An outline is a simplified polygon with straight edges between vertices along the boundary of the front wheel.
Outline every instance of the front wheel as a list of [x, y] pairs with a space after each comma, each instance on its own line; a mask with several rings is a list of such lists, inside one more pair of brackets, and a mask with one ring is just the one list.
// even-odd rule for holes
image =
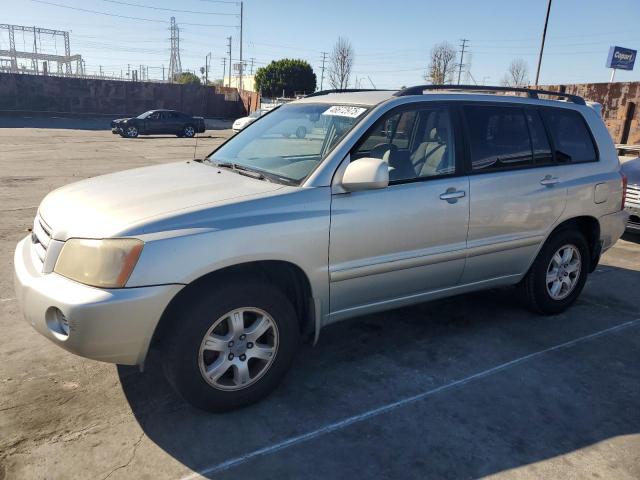
[[188, 125], [183, 128], [183, 129], [181, 133], [183, 137], [190, 138], [194, 137], [196, 132], [195, 133], [195, 129], [192, 125]]
[[168, 330], [163, 356], [164, 370], [168, 380], [185, 399], [196, 407], [210, 411], [226, 411], [256, 402], [266, 396], [278, 385], [288, 369], [297, 350], [300, 336], [296, 315], [290, 301], [277, 289], [270, 285], [261, 283], [233, 283], [207, 293], [191, 303], [180, 318], [175, 319], [174, 331]]
[[567, 309], [574, 303], [584, 287], [589, 269], [589, 249], [584, 236], [578, 231], [568, 229], [558, 231], [549, 238], [539, 253], [530, 270], [522, 282], [521, 287], [526, 301], [529, 307], [536, 312], [549, 315], [559, 313]]
[[137, 127], [130, 125], [131, 126], [127, 126], [125, 130], [125, 134], [127, 138], [137, 138], [139, 133]]

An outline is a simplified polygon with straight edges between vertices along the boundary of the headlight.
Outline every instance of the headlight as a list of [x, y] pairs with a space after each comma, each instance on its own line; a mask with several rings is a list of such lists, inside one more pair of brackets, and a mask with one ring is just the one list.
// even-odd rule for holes
[[58, 274], [87, 285], [105, 288], [120, 288], [124, 287], [136, 264], [145, 243], [137, 239], [105, 239], [101, 240], [87, 239], [71, 239], [66, 241], [57, 259], [54, 270]]

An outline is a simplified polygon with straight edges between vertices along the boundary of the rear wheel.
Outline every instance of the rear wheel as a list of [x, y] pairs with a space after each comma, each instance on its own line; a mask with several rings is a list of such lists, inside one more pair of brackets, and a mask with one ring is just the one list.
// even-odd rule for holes
[[585, 284], [589, 269], [589, 251], [587, 243], [583, 235], [578, 231], [567, 229], [558, 231], [549, 238], [536, 258], [530, 270], [522, 282], [521, 287], [528, 305], [532, 310], [544, 314], [554, 314], [562, 312], [571, 306], [580, 294]]
[[168, 380], [181, 395], [194, 406], [210, 411], [222, 411], [240, 407], [257, 401], [269, 394], [279, 383], [288, 369], [297, 350], [300, 336], [296, 314], [289, 300], [278, 290], [270, 285], [259, 283], [238, 283], [224, 286], [195, 300], [181, 318], [176, 320], [174, 330], [167, 332], [163, 357], [164, 369]]

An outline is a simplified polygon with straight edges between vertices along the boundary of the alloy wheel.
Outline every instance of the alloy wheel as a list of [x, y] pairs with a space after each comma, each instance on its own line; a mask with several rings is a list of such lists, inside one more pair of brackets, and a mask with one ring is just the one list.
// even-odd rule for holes
[[252, 385], [267, 372], [276, 357], [279, 336], [276, 323], [268, 313], [260, 309], [252, 307], [243, 307], [228, 312], [217, 319], [207, 331], [201, 343], [198, 355], [198, 362], [201, 374], [205, 381], [214, 388], [222, 390], [240, 390]]
[[578, 249], [575, 245], [567, 244], [558, 249], [552, 257], [547, 269], [546, 282], [547, 292], [553, 300], [563, 300], [572, 292], [578, 283], [581, 273], [582, 261], [580, 253]]

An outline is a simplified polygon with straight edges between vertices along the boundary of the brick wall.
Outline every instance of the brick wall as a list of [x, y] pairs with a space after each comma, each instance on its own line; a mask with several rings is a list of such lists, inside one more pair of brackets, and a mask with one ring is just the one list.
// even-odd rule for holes
[[556, 91], [564, 91], [582, 96], [586, 100], [594, 101], [602, 104], [604, 121], [615, 143], [640, 144], [640, 82], [618, 82], [614, 83], [601, 83], [553, 85], [540, 88]]
[[19, 74], [0, 73], [0, 110], [7, 111], [14, 110], [87, 114], [114, 114], [126, 116], [138, 114], [147, 110], [159, 108], [175, 109], [191, 115], [198, 115], [210, 118], [231, 118], [246, 115], [248, 111], [254, 110], [259, 102], [257, 93], [243, 92], [241, 97], [235, 89], [223, 89], [194, 85], [184, 85], [156, 83], [39, 76]]

